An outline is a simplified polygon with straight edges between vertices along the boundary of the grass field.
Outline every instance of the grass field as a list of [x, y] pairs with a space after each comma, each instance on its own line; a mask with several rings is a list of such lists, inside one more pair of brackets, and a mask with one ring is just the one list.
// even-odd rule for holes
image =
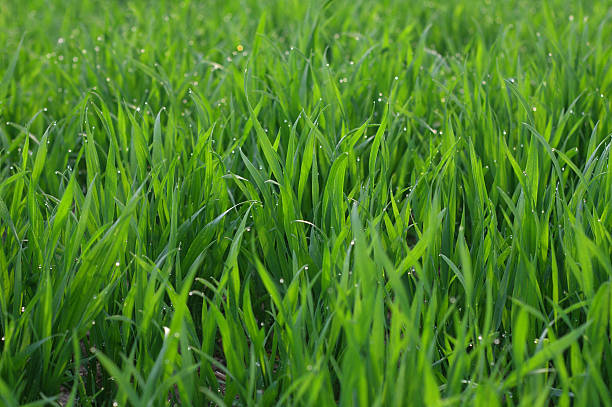
[[5, 0], [0, 3], [0, 405], [113, 406], [297, 405], [304, 406], [579, 406], [612, 405], [612, 155], [612, 1], [380, 0], [197, 1]]

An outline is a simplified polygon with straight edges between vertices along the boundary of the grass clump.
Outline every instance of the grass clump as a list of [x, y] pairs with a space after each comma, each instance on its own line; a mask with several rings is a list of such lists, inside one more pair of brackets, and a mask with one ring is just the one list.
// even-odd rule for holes
[[473, 0], [389, 1], [176, 1], [6, 1], [0, 8], [0, 182], [0, 397], [2, 405], [363, 405], [477, 405], [611, 405], [612, 227], [611, 119], [612, 62], [612, 5], [608, 0], [565, 2], [559, 0], [502, 2]]

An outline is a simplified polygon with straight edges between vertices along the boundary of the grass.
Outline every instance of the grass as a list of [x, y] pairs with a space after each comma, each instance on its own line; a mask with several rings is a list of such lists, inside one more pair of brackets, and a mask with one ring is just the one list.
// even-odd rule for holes
[[0, 288], [0, 404], [7, 406], [284, 405], [583, 406], [612, 405], [612, 175], [611, 171], [612, 5], [609, 0], [500, 2], [483, 0], [369, 1], [81, 1], [0, 1]]

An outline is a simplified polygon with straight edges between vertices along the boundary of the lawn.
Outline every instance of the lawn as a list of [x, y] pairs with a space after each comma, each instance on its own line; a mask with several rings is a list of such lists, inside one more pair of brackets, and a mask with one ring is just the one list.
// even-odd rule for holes
[[612, 0], [413, 0], [292, 0], [282, 1], [230, 0], [2, 0], [0, 9], [0, 406], [332, 406], [612, 406], [612, 172]]

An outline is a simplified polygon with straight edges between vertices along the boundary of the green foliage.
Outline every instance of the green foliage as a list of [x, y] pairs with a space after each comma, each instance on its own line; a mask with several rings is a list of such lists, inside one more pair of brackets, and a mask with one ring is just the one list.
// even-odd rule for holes
[[564, 2], [557, 0], [500, 2], [484, 0], [380, 1], [88, 1], [0, 1], [0, 359], [0, 405], [134, 405], [299, 405], [388, 406], [610, 405], [612, 381], [612, 158], [612, 63], [612, 4], [607, 0]]

